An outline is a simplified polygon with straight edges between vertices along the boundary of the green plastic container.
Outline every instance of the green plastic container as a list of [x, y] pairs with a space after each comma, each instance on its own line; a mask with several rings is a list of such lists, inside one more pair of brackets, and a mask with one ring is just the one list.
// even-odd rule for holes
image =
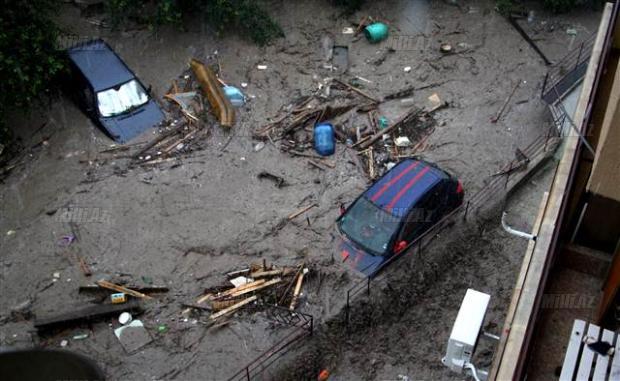
[[369, 25], [364, 29], [364, 33], [369, 42], [376, 43], [381, 41], [388, 37], [388, 25], [378, 22]]

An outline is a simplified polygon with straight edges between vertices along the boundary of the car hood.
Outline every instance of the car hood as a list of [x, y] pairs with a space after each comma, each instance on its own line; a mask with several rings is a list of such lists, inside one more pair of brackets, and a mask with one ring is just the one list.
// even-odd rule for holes
[[387, 258], [383, 256], [378, 256], [372, 255], [359, 248], [352, 242], [345, 237], [339, 236], [338, 249], [340, 256], [340, 260], [345, 263], [346, 263], [354, 269], [369, 277], [371, 277], [375, 275]]
[[100, 120], [107, 133], [116, 141], [120, 143], [125, 143], [151, 128], [162, 121], [165, 116], [157, 104], [151, 99], [144, 105], [126, 114], [108, 118], [100, 117]]

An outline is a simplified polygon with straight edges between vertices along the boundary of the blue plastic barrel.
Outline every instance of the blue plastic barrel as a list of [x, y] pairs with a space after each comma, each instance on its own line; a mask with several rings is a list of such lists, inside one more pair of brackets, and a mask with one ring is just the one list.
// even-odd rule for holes
[[317, 153], [322, 156], [328, 156], [334, 154], [335, 150], [335, 143], [334, 128], [332, 124], [328, 123], [320, 123], [315, 126], [314, 131], [314, 147]]

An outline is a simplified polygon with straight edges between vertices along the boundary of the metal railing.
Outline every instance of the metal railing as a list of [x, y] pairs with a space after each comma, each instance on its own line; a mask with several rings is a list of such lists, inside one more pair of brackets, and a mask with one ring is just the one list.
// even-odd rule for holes
[[557, 99], [559, 93], [561, 97], [572, 88], [585, 74], [594, 44], [596, 38], [596, 34], [592, 34], [577, 47], [571, 51], [559, 61], [552, 66], [545, 76], [541, 92], [541, 97], [549, 104], [553, 104]]
[[293, 344], [308, 336], [312, 335], [314, 326], [313, 319], [311, 315], [293, 311], [285, 308], [273, 305], [267, 305], [266, 315], [270, 320], [283, 325], [293, 327], [293, 329], [277, 342], [240, 370], [228, 379], [231, 381], [249, 381], [260, 374], [276, 361], [287, 353], [293, 348]]

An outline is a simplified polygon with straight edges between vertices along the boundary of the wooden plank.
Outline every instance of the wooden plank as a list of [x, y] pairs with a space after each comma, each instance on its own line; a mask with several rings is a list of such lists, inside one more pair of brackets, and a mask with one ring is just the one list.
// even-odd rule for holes
[[403, 122], [414, 118], [422, 114], [421, 110], [416, 109], [412, 109], [399, 118], [396, 122], [390, 126], [378, 131], [377, 133], [373, 135], [367, 140], [363, 143], [359, 145], [360, 149], [366, 149], [372, 145], [378, 140], [383, 137], [384, 134], [389, 134], [395, 129], [401, 126]]
[[240, 302], [223, 310], [211, 315], [210, 315], [209, 319], [214, 320], [222, 316], [229, 314], [250, 303], [257, 300], [257, 296], [252, 296]]
[[265, 288], [271, 286], [280, 282], [282, 278], [275, 278], [271, 280], [262, 284], [251, 288], [247, 288], [243, 290], [233, 293], [229, 296], [235, 297], [239, 296]]
[[577, 366], [578, 358], [585, 330], [586, 330], [586, 322], [582, 320], [575, 320], [564, 359], [562, 370], [559, 380], [562, 381], [572, 381]]
[[98, 286], [105, 288], [130, 295], [138, 298], [147, 299], [152, 299], [152, 297], [134, 290], [106, 281], [102, 279], [96, 282]]
[[[607, 371], [609, 364], [609, 356], [605, 356], [597, 355], [596, 358], [596, 365], [592, 380], [593, 381], [606, 381]], [[614, 332], [604, 329], [602, 336], [602, 340], [613, 344], [614, 336]]]
[[267, 281], [263, 279], [248, 283], [245, 284], [217, 294], [216, 297], [219, 298], [224, 297], [231, 296], [235, 293], [242, 291], [246, 289], [255, 287], [256, 286], [264, 284]]
[[201, 62], [193, 58], [190, 62], [190, 66], [194, 73], [196, 78], [200, 84], [201, 88], [220, 123], [224, 127], [232, 127], [235, 122], [235, 112], [230, 102], [219, 84], [215, 75], [212, 70]]
[[[593, 362], [595, 354], [588, 346], [584, 344], [584, 346], [579, 365], [577, 376], [577, 380], [588, 380], [593, 367]], [[589, 324], [587, 335], [588, 337], [592, 337], [598, 340], [600, 332], [600, 328], [593, 324]]]

